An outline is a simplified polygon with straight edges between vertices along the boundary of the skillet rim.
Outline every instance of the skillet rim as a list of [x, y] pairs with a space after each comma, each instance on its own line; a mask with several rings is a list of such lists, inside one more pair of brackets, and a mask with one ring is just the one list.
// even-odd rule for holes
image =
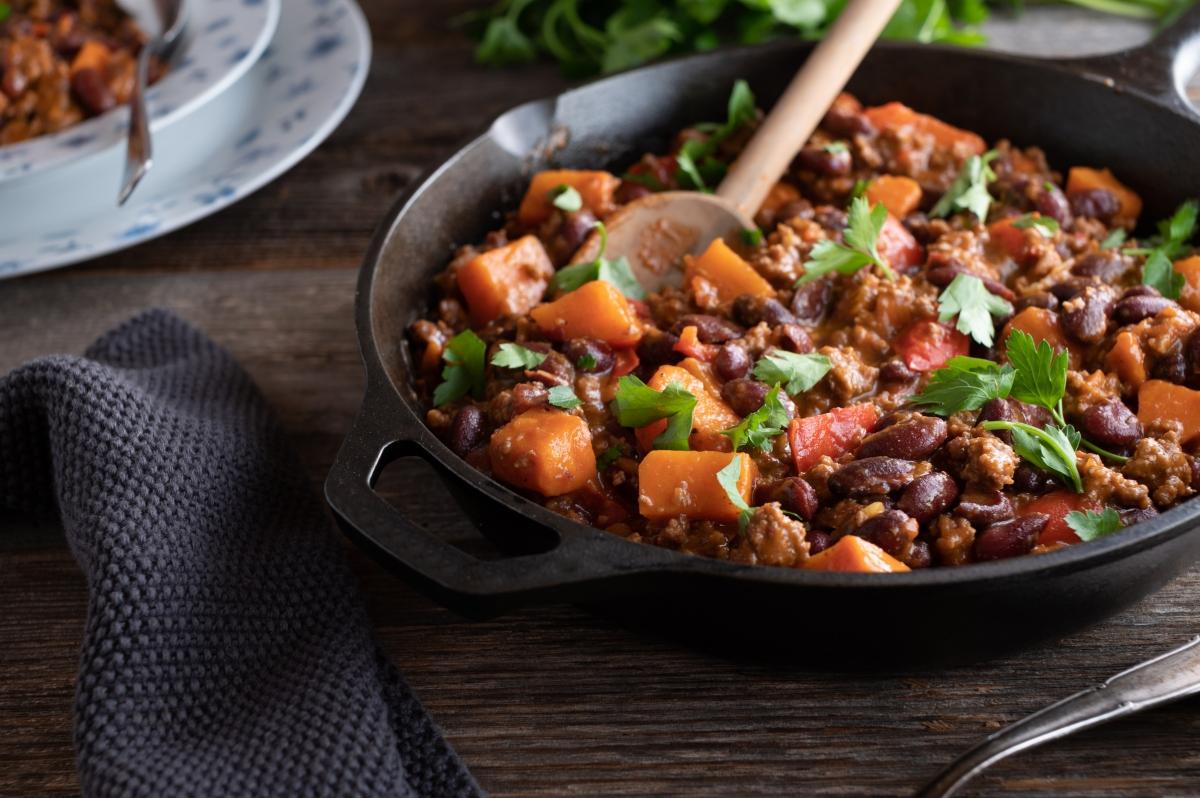
[[[462, 158], [491, 139], [497, 122], [525, 108], [543, 105], [553, 109], [562, 99], [638, 75], [646, 76], [681, 64], [702, 62], [728, 55], [810, 50], [814, 41], [788, 40], [764, 44], [726, 48], [672, 58], [575, 86], [559, 94], [532, 99], [508, 108], [436, 165], [428, 169], [400, 193], [374, 231], [356, 282], [355, 315], [356, 329], [367, 378], [363, 401], [355, 421], [356, 426], [371, 405], [381, 403], [400, 416], [389, 439], [379, 442], [376, 472], [387, 464], [386, 452], [392, 444], [406, 441], [415, 444], [426, 460], [442, 471], [438, 479], [446, 480], [447, 472], [485, 500], [495, 502], [557, 535], [559, 542], [547, 554], [561, 550], [567, 540], [586, 541], [626, 549], [633, 559], [645, 560], [632, 570], [641, 575], [657, 573], [693, 578], [744, 581], [802, 587], [891, 590], [1033, 581], [1088, 570], [1156, 547], [1187, 533], [1200, 533], [1200, 495], [1116, 535], [1046, 553], [957, 567], [928, 568], [889, 574], [810, 571], [770, 566], [738, 564], [635, 542], [555, 513], [467, 464], [432, 433], [423, 421], [423, 409], [410, 402], [387, 371], [372, 327], [373, 282], [385, 254], [408, 210]], [[1155, 87], [1126, 82], [1119, 78], [1121, 61], [1155, 45], [1155, 38], [1140, 47], [1107, 54], [1066, 59], [1045, 59], [992, 50], [970, 50], [953, 46], [890, 41], [876, 42], [878, 50], [936, 52], [948, 57], [1052, 71], [1134, 100], [1149, 112], [1171, 114], [1200, 132], [1200, 113], [1172, 100], [1173, 85]], [[400, 357], [400, 377], [410, 379], [409, 358]], [[358, 527], [327, 493], [337, 514]], [[1113, 74], [1099, 71], [1107, 64]], [[594, 581], [587, 576], [574, 581]]]

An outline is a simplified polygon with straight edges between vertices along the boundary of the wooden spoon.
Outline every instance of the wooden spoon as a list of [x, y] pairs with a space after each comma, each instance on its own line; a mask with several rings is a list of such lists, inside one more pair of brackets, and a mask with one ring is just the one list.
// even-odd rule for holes
[[[682, 283], [682, 272], [677, 266], [685, 254], [700, 254], [715, 238], [729, 238], [731, 242], [743, 230], [755, 227], [752, 218], [775, 183], [783, 175], [798, 150], [804, 145], [894, 13], [900, 0], [851, 0], [821, 43], [813, 51], [729, 171], [715, 194], [690, 191], [657, 192], [625, 205], [606, 220], [608, 235], [606, 257], [626, 256], [642, 286], [651, 291]], [[594, 260], [599, 250], [599, 235], [592, 234], [572, 260], [576, 262]]]

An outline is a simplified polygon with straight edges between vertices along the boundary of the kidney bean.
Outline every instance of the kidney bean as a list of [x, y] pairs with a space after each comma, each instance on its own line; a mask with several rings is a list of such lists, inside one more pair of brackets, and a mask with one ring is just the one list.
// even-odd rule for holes
[[932, 559], [931, 550], [928, 542], [924, 540], [919, 539], [912, 542], [908, 552], [904, 558], [904, 562], [912, 569], [918, 569], [930, 567], [932, 564]]
[[1060, 303], [1064, 303], [1074, 298], [1082, 293], [1087, 286], [1094, 284], [1094, 280], [1079, 278], [1069, 278], [1050, 287], [1049, 291], [1058, 299]]
[[726, 343], [719, 349], [714, 362], [714, 367], [717, 374], [724, 381], [736, 380], [745, 376], [751, 368], [751, 359], [745, 348], [735, 343]]
[[[1013, 400], [1002, 398], [996, 398], [988, 401], [982, 406], [977, 417], [977, 424], [981, 424], [987, 421], [1024, 421], [1023, 417]], [[1006, 430], [1000, 430], [992, 433], [1002, 440], [1011, 445], [1011, 434]]]
[[[584, 373], [594, 374], [607, 372], [614, 366], [614, 355], [611, 346], [601, 340], [590, 338], [574, 338], [565, 342], [563, 350], [564, 354], [576, 368]], [[581, 365], [581, 361], [593, 363], [591, 365]]]
[[893, 424], [866, 436], [856, 451], [856, 458], [882, 456], [912, 460], [919, 460], [929, 456], [944, 443], [948, 435], [946, 422], [941, 418], [917, 414], [903, 421]]
[[829, 484], [833, 490], [843, 495], [854, 497], [880, 496], [906, 486], [913, 480], [915, 466], [914, 462], [892, 457], [877, 456], [856, 460], [843, 466], [830, 477]]
[[880, 385], [901, 386], [908, 385], [918, 380], [919, 374], [908, 367], [902, 359], [893, 359], [884, 363], [879, 370], [878, 378]]
[[1191, 333], [1183, 347], [1183, 353], [1186, 370], [1185, 382], [1189, 387], [1200, 389], [1200, 327]]
[[1162, 295], [1157, 289], [1152, 286], [1143, 284], [1138, 284], [1128, 288], [1122, 293], [1122, 298], [1126, 298], [1136, 296], [1151, 296], [1158, 297]]
[[548, 386], [563, 385], [573, 385], [575, 378], [575, 368], [571, 361], [564, 355], [552, 350], [547, 353], [546, 359], [534, 369], [528, 370], [524, 373], [528, 378], [542, 383]]
[[978, 528], [1013, 518], [1014, 510], [1010, 500], [1006, 495], [998, 491], [992, 491], [984, 493], [973, 493], [964, 495], [954, 511], [955, 515], [961, 516]]
[[813, 209], [811, 203], [806, 200], [801, 199], [792, 201], [785, 204], [778, 209], [773, 218], [776, 223], [799, 218], [802, 219], [812, 219]]
[[797, 154], [792, 165], [800, 170], [813, 172], [819, 175], [830, 177], [840, 176], [849, 173], [853, 165], [853, 158], [848, 150], [832, 152], [822, 147], [804, 147]]
[[829, 548], [832, 544], [832, 536], [827, 532], [816, 530], [808, 530], [806, 534], [806, 540], [809, 544], [809, 555], [813, 556]]
[[483, 411], [475, 405], [466, 405], [457, 411], [452, 421], [447, 434], [447, 444], [454, 453], [461, 457], [465, 457], [474, 449], [483, 443], [485, 435], [485, 419]]
[[1130, 526], [1156, 517], [1160, 513], [1151, 505], [1144, 508], [1129, 508], [1118, 510], [1123, 526]]
[[798, 321], [809, 324], [816, 324], [823, 320], [827, 313], [831, 298], [832, 289], [829, 281], [821, 279], [799, 286], [794, 293], [791, 305], [791, 310], [794, 316]]
[[557, 235], [562, 247], [562, 251], [568, 253], [576, 251], [595, 227], [597, 220], [594, 214], [585, 208], [577, 212], [565, 214]]
[[[723, 400], [740, 416], [744, 416], [757, 410], [762, 404], [771, 387], [764, 383], [753, 379], [743, 378], [729, 381], [722, 386], [721, 392]], [[786, 395], [781, 391], [780, 395], [781, 399]]]
[[766, 322], [772, 327], [784, 324], [791, 324], [797, 322], [795, 317], [778, 299], [758, 297], [750, 294], [742, 294], [735, 299], [732, 306], [732, 315], [737, 322], [747, 328], [752, 327], [762, 322]]
[[917, 478], [904, 490], [897, 504], [897, 509], [902, 510], [922, 524], [948, 510], [960, 493], [955, 481], [946, 473], [939, 471], [932, 471]]
[[789, 477], [776, 482], [766, 484], [764, 488], [756, 489], [756, 504], [760, 505], [774, 501], [779, 503], [784, 510], [794, 513], [809, 522], [816, 514], [819, 502], [815, 489], [807, 481], [800, 477]]
[[1168, 307], [1177, 306], [1174, 301], [1161, 296], [1137, 295], [1133, 296], [1127, 296], [1116, 303], [1112, 310], [1113, 319], [1120, 325], [1133, 324], [1154, 316]]
[[1097, 278], [1106, 283], [1111, 284], [1126, 273], [1131, 268], [1131, 261], [1116, 250], [1100, 250], [1086, 254], [1079, 258], [1072, 267], [1072, 273], [1079, 276]]
[[984, 561], [1003, 559], [1026, 554], [1033, 548], [1039, 534], [1049, 521], [1049, 517], [1043, 514], [1032, 514], [1019, 518], [991, 525], [976, 537], [974, 545], [975, 560]]
[[97, 69], [92, 67], [86, 67], [74, 71], [71, 75], [70, 80], [71, 88], [79, 102], [93, 114], [101, 114], [116, 106], [116, 99], [103, 77]]
[[716, 316], [705, 314], [689, 314], [679, 318], [671, 330], [675, 335], [679, 335], [686, 326], [696, 326], [699, 340], [706, 344], [722, 343], [726, 341], [742, 337], [744, 330], [729, 320]]
[[848, 216], [847, 212], [841, 209], [826, 205], [822, 205], [814, 209], [813, 220], [828, 230], [839, 233], [843, 231], [848, 225]]
[[1066, 302], [1063, 306], [1061, 314], [1061, 321], [1064, 330], [1075, 339], [1084, 343], [1096, 343], [1103, 338], [1108, 326], [1108, 316], [1114, 305], [1114, 292], [1106, 286], [1089, 286], [1079, 295]]
[[1200, 456], [1186, 455], [1188, 459], [1191, 470], [1191, 486], [1195, 489], [1200, 490]]
[[1072, 216], [1070, 204], [1065, 195], [1056, 185], [1042, 185], [1042, 189], [1034, 199], [1034, 207], [1042, 216], [1053, 218], [1063, 227], [1069, 226], [1072, 221]]
[[1156, 362], [1151, 370], [1151, 378], [1163, 380], [1182, 385], [1186, 383], [1188, 375], [1186, 361], [1181, 347], [1175, 347]]
[[867, 134], [874, 131], [873, 125], [865, 115], [856, 101], [846, 95], [842, 95], [837, 98], [826, 113], [821, 123], [822, 127], [838, 136], [851, 137], [857, 134]]
[[615, 193], [615, 199], [618, 204], [626, 204], [650, 195], [654, 192], [649, 188], [639, 183], [627, 181], [623, 181]]
[[[967, 269], [958, 266], [947, 265], [933, 268], [928, 271], [926, 275], [927, 279], [933, 284], [940, 287], [946, 287], [960, 274], [971, 274]], [[1012, 300], [1016, 297], [1010, 288], [995, 280], [981, 275], [972, 275], [979, 278], [988, 292], [1007, 300]]]
[[529, 382], [516, 384], [511, 391], [512, 403], [511, 407], [513, 416], [544, 405], [548, 402], [549, 394], [547, 387], [537, 382]]
[[1120, 211], [1120, 200], [1113, 192], [1102, 188], [1095, 188], [1069, 194], [1070, 207], [1075, 216], [1091, 217], [1107, 224], [1111, 223], [1113, 218]]
[[809, 334], [803, 328], [796, 324], [785, 324], [777, 327], [778, 342], [781, 348], [794, 353], [803, 354], [813, 352], [815, 346]]
[[872, 517], [861, 524], [854, 534], [878, 546], [888, 553], [897, 556], [903, 554], [919, 533], [919, 527], [917, 521], [901, 511], [890, 508]]
[[1018, 312], [1029, 307], [1033, 307], [1051, 310], [1056, 310], [1059, 306], [1059, 302], [1057, 298], [1054, 294], [1046, 292], [1039, 292], [1018, 298], [1014, 303], [1014, 309]]
[[1058, 483], [1049, 473], [1026, 462], [1022, 462], [1018, 466], [1014, 474], [1013, 489], [1019, 492], [1041, 495], [1058, 487]]
[[636, 351], [641, 364], [652, 368], [669, 363], [674, 363], [679, 357], [673, 348], [679, 341], [678, 336], [670, 332], [656, 331], [648, 331], [638, 344]]
[[1082, 414], [1081, 421], [1082, 432], [1090, 439], [1101, 446], [1123, 447], [1132, 446], [1143, 436], [1143, 428], [1137, 417], [1121, 400], [1115, 398], [1101, 404], [1091, 406]]

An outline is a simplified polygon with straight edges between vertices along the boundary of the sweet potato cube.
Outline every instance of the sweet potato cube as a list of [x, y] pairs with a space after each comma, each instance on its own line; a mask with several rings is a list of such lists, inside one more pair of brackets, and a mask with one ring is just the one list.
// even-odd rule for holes
[[616, 287], [605, 281], [593, 280], [551, 302], [533, 308], [530, 315], [545, 333], [564, 339], [583, 337], [600, 339], [615, 347], [631, 347], [642, 338], [642, 329], [634, 311], [624, 296]]
[[534, 236], [528, 235], [501, 247], [481, 253], [462, 266], [457, 273], [457, 282], [467, 302], [473, 323], [479, 327], [505, 314], [519, 315], [526, 313], [540, 301], [554, 273], [553, 265], [540, 241]]
[[1147, 375], [1145, 364], [1145, 354], [1138, 338], [1132, 333], [1128, 331], [1122, 331], [1116, 336], [1114, 343], [1105, 360], [1105, 367], [1116, 374], [1123, 383], [1130, 386], [1136, 390], [1146, 381]]
[[639, 466], [639, 510], [644, 517], [653, 520], [666, 520], [683, 514], [692, 519], [731, 523], [739, 518], [740, 510], [729, 498], [717, 479], [717, 473], [730, 464], [735, 457], [741, 459], [741, 470], [737, 488], [744, 502], [750, 503], [758, 470], [754, 462], [746, 453], [658, 450], [648, 453]]
[[1200, 255], [1194, 255], [1185, 259], [1175, 262], [1174, 269], [1185, 277], [1185, 282], [1179, 300], [1180, 304], [1187, 309], [1196, 312], [1200, 312]]
[[1162, 380], [1147, 380], [1138, 390], [1138, 417], [1142, 424], [1148, 426], [1151, 422], [1167, 419], [1179, 421], [1182, 425], [1182, 442], [1187, 446], [1200, 438], [1200, 392]]
[[702, 278], [714, 287], [721, 302], [731, 301], [741, 294], [750, 294], [762, 297], [774, 296], [775, 292], [771, 285], [721, 239], [715, 239], [701, 256], [690, 259], [685, 270], [684, 285], [690, 285], [695, 278]]
[[[1001, 252], [1009, 257], [1019, 261], [1023, 258], [1026, 252], [1026, 229], [1016, 228], [1012, 224], [1018, 217], [1000, 219], [989, 224], [987, 228], [989, 241]], [[1031, 218], [1038, 218], [1041, 214], [1033, 213]]]
[[957, 150], [962, 156], [981, 155], [986, 149], [986, 143], [981, 137], [974, 133], [950, 125], [932, 116], [920, 113], [898, 102], [893, 102], [865, 109], [865, 115], [878, 130], [899, 130], [907, 127], [930, 135], [941, 146]]
[[1118, 224], [1129, 226], [1135, 225], [1142, 209], [1142, 200], [1138, 194], [1120, 182], [1108, 168], [1098, 169], [1083, 167], [1072, 167], [1068, 173], [1066, 193], [1070, 195], [1093, 189], [1106, 189], [1116, 195], [1120, 203], [1120, 210], [1114, 220]]
[[95, 39], [85, 41], [71, 62], [69, 69], [70, 74], [74, 75], [84, 69], [94, 69], [103, 75], [108, 66], [112, 51], [103, 43]]
[[813, 556], [804, 563], [803, 568], [807, 570], [866, 573], [885, 573], [908, 572], [910, 568], [884, 551], [876, 545], [854, 535], [846, 535], [829, 548]]
[[591, 436], [587, 423], [580, 417], [553, 410], [533, 409], [519, 415], [492, 435], [489, 447], [489, 455], [493, 472], [501, 480], [517, 487], [551, 497], [578, 490], [594, 477], [597, 471]]
[[566, 185], [575, 189], [580, 195], [583, 207], [601, 220], [615, 209], [614, 195], [621, 182], [619, 178], [605, 171], [561, 170], [541, 171], [534, 176], [517, 212], [518, 221], [527, 227], [536, 226], [551, 216], [555, 209], [550, 195], [558, 186]]
[[[701, 434], [697, 436], [693, 448], [711, 448], [729, 441], [718, 434], [722, 431], [737, 424], [741, 419], [721, 398], [719, 389], [709, 375], [705, 374], [700, 363], [692, 358], [687, 358], [678, 365], [662, 365], [653, 375], [647, 385], [657, 391], [662, 391], [675, 382], [698, 399], [693, 415], [693, 430]], [[637, 429], [635, 433], [642, 451], [651, 451], [655, 438], [662, 433], [668, 423], [665, 418]]]
[[865, 192], [865, 197], [873, 205], [882, 204], [892, 216], [902, 220], [918, 207], [922, 198], [922, 189], [916, 181], [908, 177], [888, 175], [882, 175], [869, 182]]
[[1070, 368], [1078, 368], [1082, 360], [1082, 350], [1077, 344], [1068, 340], [1061, 328], [1058, 314], [1047, 309], [1034, 307], [1028, 307], [1017, 314], [1005, 326], [1001, 340], [1006, 340], [1013, 330], [1021, 330], [1027, 333], [1033, 338], [1036, 344], [1046, 340], [1056, 351], [1066, 351], [1069, 355]]

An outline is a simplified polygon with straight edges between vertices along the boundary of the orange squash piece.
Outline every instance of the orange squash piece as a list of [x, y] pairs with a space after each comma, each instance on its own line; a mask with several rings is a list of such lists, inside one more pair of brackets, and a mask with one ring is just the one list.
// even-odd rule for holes
[[750, 504], [757, 472], [755, 462], [745, 453], [657, 450], [646, 455], [639, 465], [639, 511], [646, 519], [662, 521], [684, 514], [692, 519], [731, 523], [739, 518], [740, 510], [729, 498], [717, 479], [717, 473], [738, 457], [741, 461], [741, 473], [736, 487], [745, 503]]
[[642, 328], [632, 307], [618, 289], [607, 281], [593, 280], [551, 302], [539, 305], [530, 311], [530, 315], [545, 333], [563, 339], [579, 337], [597, 338], [615, 347], [631, 347], [642, 338]]
[[1141, 212], [1143, 203], [1139, 195], [1119, 181], [1108, 168], [1098, 169], [1086, 167], [1072, 167], [1068, 173], [1066, 191], [1068, 195], [1094, 189], [1106, 189], [1116, 195], [1120, 202], [1120, 210], [1114, 221], [1119, 224], [1131, 226], [1135, 224]]
[[596, 461], [592, 446], [592, 438], [587, 423], [580, 417], [557, 411], [535, 408], [519, 415], [492, 435], [489, 446], [489, 455], [493, 472], [504, 482], [549, 497], [565, 494], [580, 489], [596, 475]]
[[699, 338], [698, 329], [695, 325], [686, 325], [680, 333], [679, 338], [672, 350], [701, 361], [709, 361], [714, 359], [718, 351], [718, 346], [702, 343]]
[[1116, 374], [1123, 383], [1130, 386], [1136, 390], [1146, 381], [1147, 375], [1145, 363], [1145, 355], [1138, 338], [1131, 331], [1122, 331], [1116, 336], [1114, 343], [1105, 360], [1105, 368]]
[[805, 570], [865, 573], [894, 573], [911, 571], [908, 566], [888, 554], [875, 544], [853, 535], [848, 535], [843, 537], [830, 547], [808, 559], [803, 566]]
[[550, 193], [560, 186], [566, 185], [575, 189], [581, 197], [583, 207], [601, 220], [615, 209], [614, 195], [621, 182], [619, 178], [607, 171], [549, 170], [537, 173], [533, 178], [517, 212], [518, 221], [527, 227], [536, 226], [551, 216], [555, 210]]
[[1048, 309], [1033, 307], [1028, 307], [1017, 314], [1006, 324], [1001, 340], [1006, 340], [1014, 329], [1026, 332], [1038, 343], [1046, 340], [1056, 351], [1066, 351], [1069, 355], [1070, 368], [1078, 368], [1082, 360], [1082, 348], [1067, 339], [1060, 326], [1058, 314]]
[[685, 270], [684, 283], [690, 286], [694, 279], [701, 278], [713, 286], [721, 303], [731, 301], [741, 294], [750, 294], [762, 297], [775, 296], [774, 288], [722, 240], [718, 238], [713, 241], [701, 256], [689, 260]]
[[881, 175], [870, 182], [865, 191], [865, 197], [872, 205], [882, 204], [894, 218], [903, 219], [919, 207], [922, 197], [922, 189], [916, 181], [908, 177], [889, 175]]
[[534, 235], [528, 235], [506, 245], [477, 255], [459, 269], [456, 276], [459, 287], [467, 301], [473, 324], [481, 326], [503, 315], [520, 315], [526, 313], [541, 300], [554, 273], [553, 265], [541, 242]]
[[103, 74], [107, 68], [111, 55], [109, 48], [101, 42], [96, 40], [89, 40], [84, 43], [71, 62], [69, 71], [72, 76], [84, 69], [94, 69]]
[[981, 137], [974, 133], [952, 126], [930, 115], [919, 113], [899, 102], [891, 102], [884, 105], [865, 109], [864, 114], [878, 130], [898, 130], [909, 127], [932, 136], [939, 145], [960, 150], [963, 155], [981, 155], [986, 149], [986, 143]]
[[[677, 365], [663, 365], [658, 368], [646, 385], [661, 392], [674, 382], [697, 398], [697, 404], [693, 413], [693, 430], [698, 433], [693, 442], [693, 448], [714, 448], [723, 443], [727, 445], [729, 439], [719, 436], [720, 432], [739, 423], [740, 418], [721, 398], [719, 389], [711, 375], [705, 372], [701, 363], [693, 358], [686, 358]], [[642, 451], [650, 451], [653, 447], [653, 441], [666, 428], [668, 420], [662, 419], [637, 429], [635, 434]]]
[[1150, 380], [1143, 383], [1138, 392], [1138, 417], [1144, 426], [1152, 422], [1164, 419], [1178, 420], [1182, 425], [1182, 443], [1187, 446], [1200, 437], [1200, 392], [1162, 380]]
[[1194, 255], [1185, 259], [1175, 262], [1174, 269], [1185, 277], [1185, 282], [1179, 300], [1180, 304], [1187, 309], [1196, 312], [1200, 312], [1200, 255]]

